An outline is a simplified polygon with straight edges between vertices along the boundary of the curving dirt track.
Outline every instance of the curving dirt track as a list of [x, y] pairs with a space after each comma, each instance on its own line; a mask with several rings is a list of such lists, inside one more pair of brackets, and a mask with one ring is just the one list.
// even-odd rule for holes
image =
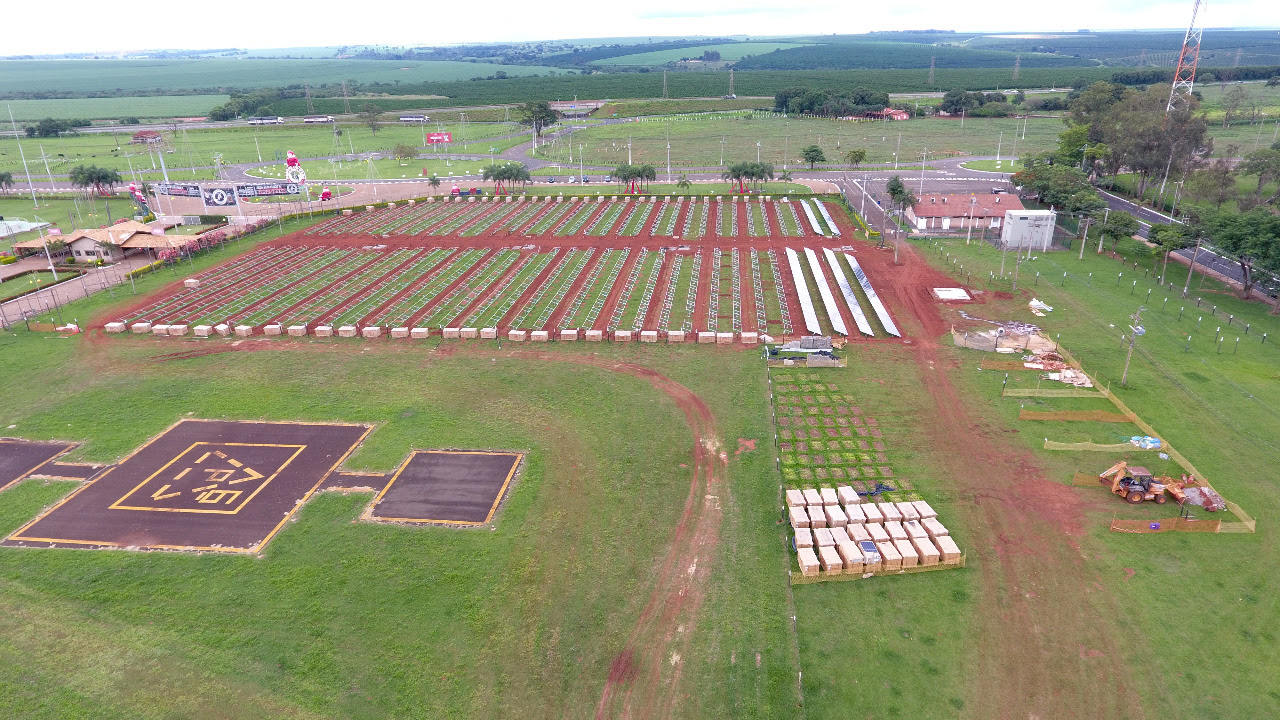
[[728, 460], [716, 435], [715, 420], [706, 404], [690, 389], [650, 369], [630, 363], [613, 362], [596, 357], [517, 352], [511, 357], [576, 363], [624, 373], [648, 381], [652, 386], [672, 399], [685, 415], [693, 435], [693, 456], [689, 491], [666, 556], [658, 563], [652, 591], [625, 645], [613, 661], [596, 712], [596, 718], [629, 718], [674, 717], [684, 665], [709, 580], [728, 488], [724, 475]]
[[911, 248], [902, 248], [900, 265], [892, 264], [893, 252], [859, 252], [860, 263], [870, 266], [894, 309], [905, 309], [913, 341], [907, 348], [914, 358], [918, 378], [932, 400], [931, 422], [923, 428], [923, 442], [934, 449], [957, 493], [956, 507], [974, 537], [983, 539], [972, 544], [979, 586], [974, 625], [975, 647], [967, 677], [972, 681], [965, 711], [969, 717], [1002, 719], [1051, 718], [1143, 718], [1144, 714], [1138, 687], [1145, 675], [1128, 667], [1125, 657], [1139, 641], [1118, 624], [1124, 613], [1087, 562], [1080, 543], [1087, 513], [1106, 510], [1105, 504], [1047, 479], [1031, 454], [1006, 440], [1004, 426], [986, 424], [972, 414], [952, 383], [951, 374], [960, 369], [939, 354], [939, 338], [948, 338], [939, 303], [931, 297], [931, 287], [954, 286], [955, 280], [929, 267]]

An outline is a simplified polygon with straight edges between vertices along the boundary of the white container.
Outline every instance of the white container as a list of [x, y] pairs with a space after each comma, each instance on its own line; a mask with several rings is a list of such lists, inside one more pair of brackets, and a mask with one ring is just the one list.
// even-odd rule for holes
[[860, 503], [861, 499], [855, 490], [849, 486], [838, 486], [836, 489], [838, 498], [841, 504], [846, 506], [851, 505], [856, 505]]
[[834, 488], [825, 487], [819, 489], [819, 496], [820, 494], [822, 504], [828, 506], [838, 506], [839, 502], [837, 494]]
[[937, 517], [937, 514], [926, 501], [921, 500], [913, 503], [921, 519], [935, 517]]
[[803, 492], [801, 490], [792, 488], [793, 489], [787, 489], [785, 495], [787, 507], [805, 506], [806, 504]]
[[806, 505], [823, 505], [821, 495], [817, 489], [807, 488], [803, 490]]
[[871, 524], [877, 524], [883, 522], [884, 518], [876, 503], [866, 503], [860, 506], [864, 513], [866, 518], [866, 523]]
[[868, 524], [864, 526], [869, 534], [871, 535], [872, 540], [878, 543], [890, 541], [891, 539], [887, 532], [881, 524]]
[[819, 547], [830, 546], [835, 546], [835, 540], [830, 529], [825, 527], [812, 529], [815, 545]]
[[806, 529], [810, 527], [809, 518], [804, 506], [794, 507], [789, 508], [789, 512], [790, 522], [793, 528], [798, 529]]
[[809, 517], [810, 527], [817, 528], [826, 528], [826, 519], [824, 510], [821, 505], [808, 505], [807, 512]]

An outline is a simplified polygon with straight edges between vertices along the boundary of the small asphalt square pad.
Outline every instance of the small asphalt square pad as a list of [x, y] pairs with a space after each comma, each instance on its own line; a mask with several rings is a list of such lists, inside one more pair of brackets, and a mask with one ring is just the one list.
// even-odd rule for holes
[[511, 452], [439, 451], [414, 452], [375, 500], [369, 515], [374, 520], [462, 525], [482, 525], [491, 520], [516, 473], [524, 454]]

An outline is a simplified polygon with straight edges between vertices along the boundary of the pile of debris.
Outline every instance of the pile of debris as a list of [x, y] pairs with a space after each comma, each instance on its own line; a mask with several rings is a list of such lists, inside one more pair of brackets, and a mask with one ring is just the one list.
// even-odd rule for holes
[[1063, 356], [1055, 351], [1043, 351], [1022, 357], [1024, 368], [1047, 371], [1040, 377], [1048, 380], [1060, 382], [1081, 388], [1089, 388], [1094, 386], [1089, 378], [1082, 372], [1070, 366]]

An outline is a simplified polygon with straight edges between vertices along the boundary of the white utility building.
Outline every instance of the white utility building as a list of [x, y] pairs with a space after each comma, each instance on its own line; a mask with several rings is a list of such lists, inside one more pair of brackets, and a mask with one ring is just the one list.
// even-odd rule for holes
[[1056, 212], [1051, 210], [1032, 210], [1021, 209], [1007, 211], [999, 242], [1001, 249], [1029, 249], [1047, 251], [1052, 243], [1056, 219]]

